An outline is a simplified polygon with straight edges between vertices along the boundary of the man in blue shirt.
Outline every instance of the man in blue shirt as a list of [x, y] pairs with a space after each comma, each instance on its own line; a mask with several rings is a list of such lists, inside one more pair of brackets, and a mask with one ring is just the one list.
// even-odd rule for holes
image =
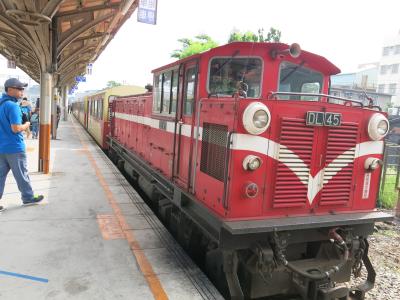
[[[22, 201], [25, 205], [38, 203], [44, 199], [43, 195], [39, 195], [35, 196], [33, 192], [28, 174], [27, 165], [27, 160], [25, 150], [25, 145], [22, 132], [29, 128], [30, 124], [27, 120], [23, 120], [21, 109], [17, 102], [23, 95], [24, 89], [27, 85], [14, 78], [10, 78], [4, 83], [5, 91], [0, 99], [0, 200], [3, 195], [7, 175], [11, 169], [21, 194]], [[4, 206], [0, 206], [0, 211], [4, 210]]]

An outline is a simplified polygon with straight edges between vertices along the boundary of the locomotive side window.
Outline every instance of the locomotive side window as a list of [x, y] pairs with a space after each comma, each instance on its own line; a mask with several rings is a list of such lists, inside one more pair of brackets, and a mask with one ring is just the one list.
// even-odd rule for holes
[[247, 97], [259, 97], [261, 93], [262, 60], [258, 58], [227, 58], [215, 58], [211, 60], [209, 73], [208, 92], [214, 94], [231, 95], [237, 91], [239, 82], [245, 82], [248, 86], [248, 90]]
[[178, 81], [178, 70], [171, 70], [154, 76], [154, 86], [153, 113], [160, 113], [165, 115], [172, 114], [174, 115], [176, 110], [177, 93]]
[[187, 115], [191, 115], [193, 110], [193, 105], [195, 93], [196, 70], [196, 69], [197, 68], [191, 68], [186, 70], [186, 78], [185, 82], [186, 82], [185, 86], [184, 107], [184, 114]]
[[162, 111], [160, 112], [168, 114], [170, 110], [171, 96], [171, 87], [172, 71], [170, 71], [163, 74], [163, 84], [162, 103]]
[[[280, 72], [278, 88], [279, 92], [306, 93], [321, 93], [323, 80], [323, 75], [320, 73], [304, 67], [302, 64], [298, 65], [288, 62], [282, 62], [280, 66]], [[314, 101], [318, 101], [319, 97], [315, 96], [281, 95], [278, 99], [285, 100], [295, 100]]]
[[163, 74], [160, 74], [155, 76], [154, 89], [153, 111], [154, 112], [160, 113], [161, 111], [162, 92], [162, 86]]
[[172, 92], [171, 99], [171, 108], [170, 112], [173, 114], [177, 113], [176, 112], [177, 100], [178, 94], [177, 96], [178, 88], [178, 70], [173, 70], [172, 82], [172, 86], [171, 91]]

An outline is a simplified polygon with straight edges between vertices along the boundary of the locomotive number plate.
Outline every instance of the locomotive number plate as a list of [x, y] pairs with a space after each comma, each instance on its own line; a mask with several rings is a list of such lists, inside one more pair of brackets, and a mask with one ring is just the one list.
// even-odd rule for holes
[[341, 124], [341, 114], [339, 113], [321, 112], [317, 112], [309, 111], [308, 113], [307, 111], [306, 121], [306, 125], [311, 126], [340, 126]]

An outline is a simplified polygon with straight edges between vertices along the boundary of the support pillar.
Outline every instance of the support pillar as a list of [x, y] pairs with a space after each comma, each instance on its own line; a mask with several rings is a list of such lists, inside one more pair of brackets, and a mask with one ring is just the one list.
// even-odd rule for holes
[[62, 87], [62, 91], [63, 107], [63, 119], [64, 121], [68, 121], [68, 105], [69, 107], [68, 98], [68, 87], [67, 85]]
[[57, 113], [58, 95], [58, 90], [55, 86], [53, 89], [52, 97], [51, 116], [51, 135], [52, 139], [57, 139]]
[[52, 94], [52, 74], [43, 72], [41, 75], [40, 84], [41, 91], [40, 92], [40, 120], [39, 143], [39, 171], [47, 174], [49, 173], [50, 157], [50, 132], [51, 116]]

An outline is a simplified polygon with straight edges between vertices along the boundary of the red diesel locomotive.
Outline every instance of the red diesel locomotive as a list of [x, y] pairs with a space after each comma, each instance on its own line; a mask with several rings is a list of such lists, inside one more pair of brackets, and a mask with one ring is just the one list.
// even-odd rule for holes
[[[329, 96], [330, 76], [339, 73], [339, 69], [323, 57], [301, 50], [297, 43], [290, 46], [280, 43], [247, 43], [235, 42], [175, 62], [154, 71], [154, 91], [143, 94], [115, 98], [109, 105], [110, 130], [108, 151], [112, 159], [132, 177], [149, 197], [160, 217], [176, 235], [184, 247], [201, 257], [207, 272], [225, 296], [235, 299], [251, 299], [279, 295], [297, 295], [304, 299], [364, 299], [365, 293], [372, 288], [375, 280], [375, 273], [369, 260], [367, 236], [373, 232], [374, 222], [389, 219], [388, 215], [375, 211], [384, 143], [383, 139], [390, 128], [386, 115], [372, 103]], [[350, 288], [342, 284], [350, 280], [351, 275], [359, 276], [364, 265], [368, 275], [365, 284]]]

